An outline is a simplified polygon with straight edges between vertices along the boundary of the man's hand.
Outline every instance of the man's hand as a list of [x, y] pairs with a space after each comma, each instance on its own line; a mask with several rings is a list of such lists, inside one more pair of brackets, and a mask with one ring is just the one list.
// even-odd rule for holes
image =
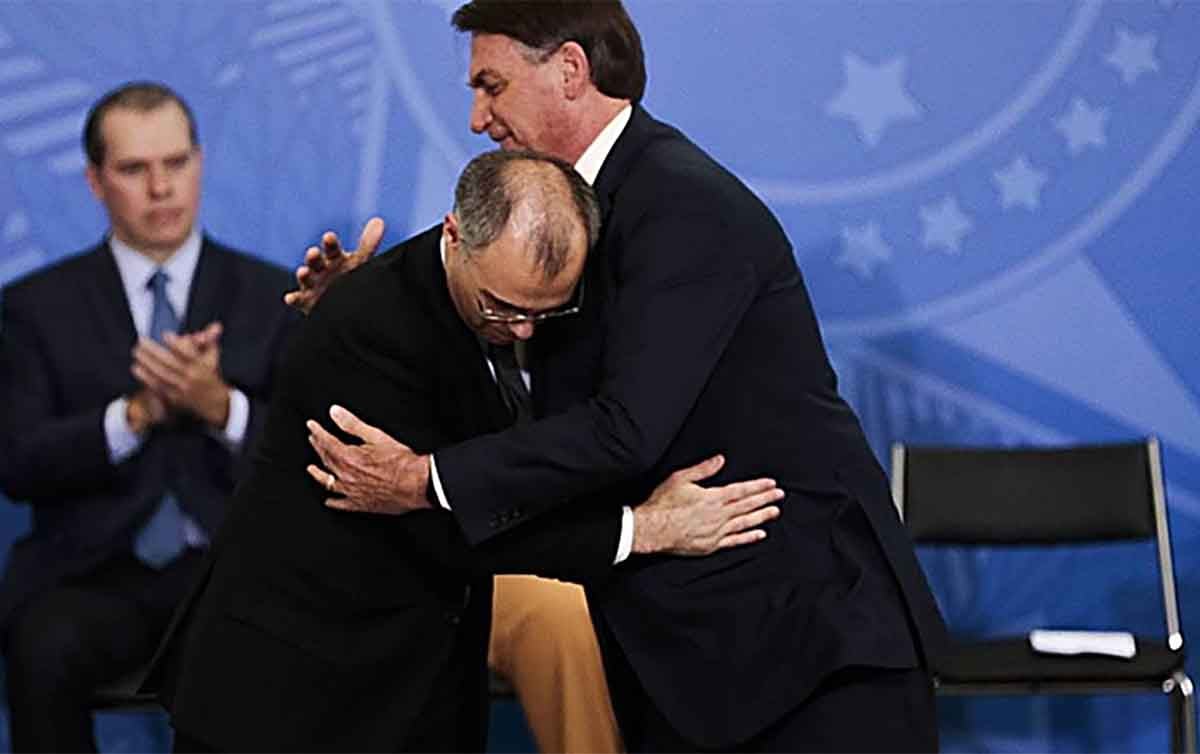
[[148, 388], [144, 387], [127, 398], [126, 409], [126, 421], [131, 431], [139, 435], [164, 421], [168, 415], [168, 409], [163, 399]]
[[193, 414], [215, 429], [223, 429], [228, 419], [230, 389], [219, 371], [221, 323], [213, 323], [197, 333], [182, 336], [165, 332], [162, 345], [147, 338], [140, 338], [133, 351], [132, 375], [151, 391], [163, 398], [170, 409]]
[[409, 447], [397, 441], [381, 430], [365, 423], [344, 408], [333, 406], [330, 410], [330, 417], [341, 430], [364, 441], [361, 445], [345, 445], [315, 421], [309, 420], [306, 425], [310, 432], [309, 441], [318, 454], [325, 469], [312, 464], [307, 467], [308, 474], [329, 492], [343, 497], [325, 499], [326, 506], [348, 511], [390, 514], [396, 515], [432, 507], [425, 497], [429, 476], [429, 456], [415, 454]]
[[303, 263], [295, 272], [298, 289], [285, 294], [284, 303], [308, 314], [336, 279], [369, 260], [376, 251], [382, 238], [384, 230], [384, 221], [377, 216], [367, 222], [360, 236], [358, 248], [348, 252], [344, 251], [336, 234], [332, 232], [323, 233], [320, 247], [314, 246], [307, 248]]
[[712, 476], [724, 465], [724, 457], [717, 455], [694, 466], [676, 471], [655, 489], [646, 502], [635, 508], [633, 553], [664, 553], [687, 556], [702, 556], [724, 549], [760, 541], [767, 536], [764, 530], [755, 528], [779, 516], [781, 509], [770, 504], [785, 496], [772, 479], [760, 479], [711, 488], [700, 487], [697, 482]]

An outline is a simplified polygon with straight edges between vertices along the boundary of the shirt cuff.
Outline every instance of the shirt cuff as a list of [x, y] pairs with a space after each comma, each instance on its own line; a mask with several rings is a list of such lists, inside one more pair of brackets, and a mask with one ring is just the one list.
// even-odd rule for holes
[[452, 510], [445, 495], [437, 470], [435, 456], [431, 454], [429, 457], [430, 471], [429, 471], [433, 486], [438, 502], [443, 509], [448, 510]]
[[616, 556], [613, 562], [616, 565], [621, 563], [630, 557], [634, 538], [634, 525], [635, 519], [631, 506], [622, 506], [622, 518], [620, 536]]
[[107, 445], [109, 461], [113, 465], [117, 465], [135, 453], [142, 445], [143, 437], [134, 432], [127, 422], [128, 399], [123, 396], [115, 399], [108, 404], [103, 417], [103, 429]]
[[219, 432], [213, 432], [226, 446], [231, 451], [236, 451], [242, 446], [248, 426], [250, 410], [249, 401], [245, 394], [237, 388], [231, 387], [229, 393], [229, 407], [227, 421], [225, 427]]
[[[630, 557], [632, 549], [634, 534], [634, 515], [631, 506], [622, 506], [622, 513], [621, 528], [616, 555], [613, 561], [614, 565], [622, 563]], [[439, 505], [446, 510], [452, 510], [446, 498], [436, 466], [436, 459], [434, 455], [430, 455], [430, 476]]]

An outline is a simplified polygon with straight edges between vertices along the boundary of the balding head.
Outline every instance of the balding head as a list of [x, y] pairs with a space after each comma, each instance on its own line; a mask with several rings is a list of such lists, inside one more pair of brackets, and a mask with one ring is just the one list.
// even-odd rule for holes
[[579, 235], [584, 239], [584, 251], [595, 243], [599, 232], [599, 212], [594, 193], [572, 166], [556, 158], [525, 151], [492, 151], [476, 157], [465, 168], [456, 186], [454, 210], [464, 251], [469, 254], [476, 254], [497, 239], [506, 226], [519, 237], [532, 257], [531, 261], [548, 282], [559, 275], [578, 246], [572, 243]]
[[494, 151], [476, 157], [464, 170], [456, 188], [455, 207], [444, 223], [447, 280], [452, 299], [465, 323], [485, 339], [500, 343], [530, 337], [537, 320], [568, 305], [582, 273], [586, 255], [599, 234], [599, 211], [594, 192], [569, 164], [551, 157], [522, 151]]

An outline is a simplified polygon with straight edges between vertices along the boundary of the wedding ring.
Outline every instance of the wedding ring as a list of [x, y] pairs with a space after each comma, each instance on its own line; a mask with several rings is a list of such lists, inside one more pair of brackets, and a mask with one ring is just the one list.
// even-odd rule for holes
[[336, 480], [332, 474], [327, 474], [325, 486], [328, 492], [333, 493]]

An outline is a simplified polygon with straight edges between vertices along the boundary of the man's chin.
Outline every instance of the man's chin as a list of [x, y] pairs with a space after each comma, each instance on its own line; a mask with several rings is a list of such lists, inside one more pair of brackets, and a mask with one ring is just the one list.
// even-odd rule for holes
[[180, 229], [175, 229], [168, 232], [162, 229], [146, 233], [129, 245], [143, 250], [155, 252], [169, 252], [178, 249], [187, 239], [191, 233], [191, 227]]

